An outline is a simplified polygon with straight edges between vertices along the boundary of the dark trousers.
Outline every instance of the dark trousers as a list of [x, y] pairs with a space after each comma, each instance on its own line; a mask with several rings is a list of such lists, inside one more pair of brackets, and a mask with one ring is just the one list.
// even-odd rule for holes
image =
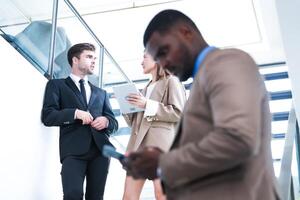
[[78, 156], [68, 156], [63, 160], [61, 173], [63, 189], [64, 196], [64, 200], [83, 200], [83, 186], [84, 180], [86, 177], [86, 183], [85, 200], [103, 200], [104, 190], [108, 172], [109, 162], [110, 160], [107, 158], [102, 156], [102, 154], [97, 147], [93, 140], [90, 149], [86, 154]]

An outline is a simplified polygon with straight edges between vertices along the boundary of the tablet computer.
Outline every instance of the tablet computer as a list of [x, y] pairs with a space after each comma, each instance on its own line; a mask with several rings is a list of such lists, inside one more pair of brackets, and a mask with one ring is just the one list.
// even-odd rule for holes
[[134, 93], [138, 94], [139, 92], [134, 83], [129, 83], [127, 84], [121, 85], [112, 87], [114, 93], [117, 100], [119, 104], [120, 108], [122, 114], [126, 114], [131, 113], [144, 111], [144, 109], [138, 107], [131, 104], [126, 100], [129, 93]]

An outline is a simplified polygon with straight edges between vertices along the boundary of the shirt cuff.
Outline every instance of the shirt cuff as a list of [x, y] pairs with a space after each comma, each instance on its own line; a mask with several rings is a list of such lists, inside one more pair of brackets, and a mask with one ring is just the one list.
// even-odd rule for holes
[[74, 113], [74, 119], [76, 119], [78, 109], [76, 109]]
[[155, 116], [157, 112], [159, 104], [159, 102], [149, 99], [147, 99], [146, 106], [144, 113], [144, 117], [153, 116]]
[[108, 128], [109, 124], [109, 119], [107, 117], [108, 122], [107, 120], [106, 128]]

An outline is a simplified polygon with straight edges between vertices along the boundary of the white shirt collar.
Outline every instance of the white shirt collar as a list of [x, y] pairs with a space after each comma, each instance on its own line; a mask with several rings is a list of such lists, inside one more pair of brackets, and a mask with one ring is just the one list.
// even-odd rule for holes
[[[85, 80], [84, 85], [86, 92], [87, 101], [88, 103], [91, 96], [91, 88], [89, 84], [88, 83], [88, 77], [86, 76], [85, 75], [84, 80]], [[80, 91], [80, 85], [79, 80], [81, 79], [80, 77], [75, 75], [71, 73], [70, 76], [70, 77], [75, 84], [79, 91]]]
[[[79, 79], [80, 80], [82, 79], [78, 76], [71, 73], [70, 76], [72, 80], [76, 83], [79, 83]], [[88, 78], [86, 75], [83, 79], [86, 81], [83, 83], [88, 83]]]

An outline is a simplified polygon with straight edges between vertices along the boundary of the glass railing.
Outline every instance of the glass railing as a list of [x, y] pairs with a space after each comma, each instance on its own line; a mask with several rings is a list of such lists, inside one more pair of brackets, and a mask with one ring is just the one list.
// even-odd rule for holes
[[[37, 2], [39, 6], [32, 5], [32, 6], [19, 5], [17, 0], [0, 0], [2, 5], [0, 9], [1, 13], [0, 24], [0, 29], [3, 37], [8, 41], [27, 59], [28, 59], [37, 70], [48, 78], [64, 78], [68, 76], [71, 69], [67, 59], [67, 50], [74, 44], [84, 42], [88, 42], [94, 44], [97, 50], [96, 53], [98, 58], [93, 75], [89, 76], [89, 80], [94, 84], [103, 88], [108, 91], [112, 97], [112, 86], [130, 82], [130, 80], [112, 56], [82, 17], [75, 7], [68, 0], [62, 1], [45, 0], [43, 3]], [[111, 98], [111, 103], [119, 119], [121, 125], [125, 127], [127, 126], [119, 112], [119, 106], [115, 99]], [[52, 30], [56, 28], [54, 48], [52, 53], [51, 47], [53, 35]], [[34, 1], [29, 2], [34, 3]]]
[[[271, 98], [270, 103], [270, 109], [274, 117], [281, 115], [279, 114], [289, 113], [291, 109], [292, 103], [292, 98], [288, 95], [284, 96], [284, 94], [291, 91], [291, 86], [289, 78], [285, 76], [280, 76], [280, 74], [285, 74], [288, 70], [288, 66], [284, 63], [278, 65], [276, 64], [272, 65], [260, 66], [260, 73], [265, 77], [265, 81], [266, 87], [268, 91], [271, 95], [278, 94], [280, 93], [283, 97]], [[273, 163], [276, 177], [279, 177], [281, 167], [284, 148], [285, 138], [286, 134], [288, 130], [288, 118], [286, 117], [285, 119], [275, 120], [272, 121], [272, 134], [273, 138], [271, 142], [272, 147], [272, 151]]]
[[[51, 25], [47, 21], [40, 20], [42, 14], [37, 11], [39, 10], [33, 8], [31, 11], [31, 15], [28, 15], [28, 10], [21, 9], [17, 1], [11, 0], [1, 0], [1, 5], [0, 9], [1, 13], [0, 23], [0, 27], [3, 37], [16, 49], [28, 60], [43, 74], [47, 73], [48, 67], [48, 59], [50, 47], [51, 29]], [[49, 3], [51, 7], [43, 7], [43, 14], [47, 15], [52, 13], [51, 1], [45, 1], [45, 4]]]
[[288, 123], [288, 128], [286, 136], [284, 142], [283, 156], [282, 157], [280, 171], [278, 178], [279, 186], [281, 194], [281, 197], [283, 200], [298, 199], [300, 198], [299, 193], [299, 149], [299, 129], [297, 121], [296, 114], [294, 108], [291, 108]]
[[[8, 41], [43, 74], [48, 77], [61, 78], [67, 77], [70, 72], [70, 67], [67, 61], [67, 52], [70, 46], [76, 43], [87, 42], [94, 44], [97, 48], [98, 62], [96, 66], [94, 75], [90, 76], [89, 80], [93, 83], [98, 86], [108, 83], [121, 82], [128, 82], [130, 81], [114, 59], [82, 18], [73, 5], [68, 1], [59, 1], [45, 0], [43, 3], [39, 2], [39, 6], [20, 5], [19, 1], [9, 0], [1, 0], [1, 9], [0, 28], [3, 37]], [[53, 52], [53, 61], [50, 63], [51, 55], [52, 28], [55, 28], [52, 17], [55, 13], [55, 9], [57, 14], [55, 41]], [[29, 2], [34, 3], [34, 1]]]

